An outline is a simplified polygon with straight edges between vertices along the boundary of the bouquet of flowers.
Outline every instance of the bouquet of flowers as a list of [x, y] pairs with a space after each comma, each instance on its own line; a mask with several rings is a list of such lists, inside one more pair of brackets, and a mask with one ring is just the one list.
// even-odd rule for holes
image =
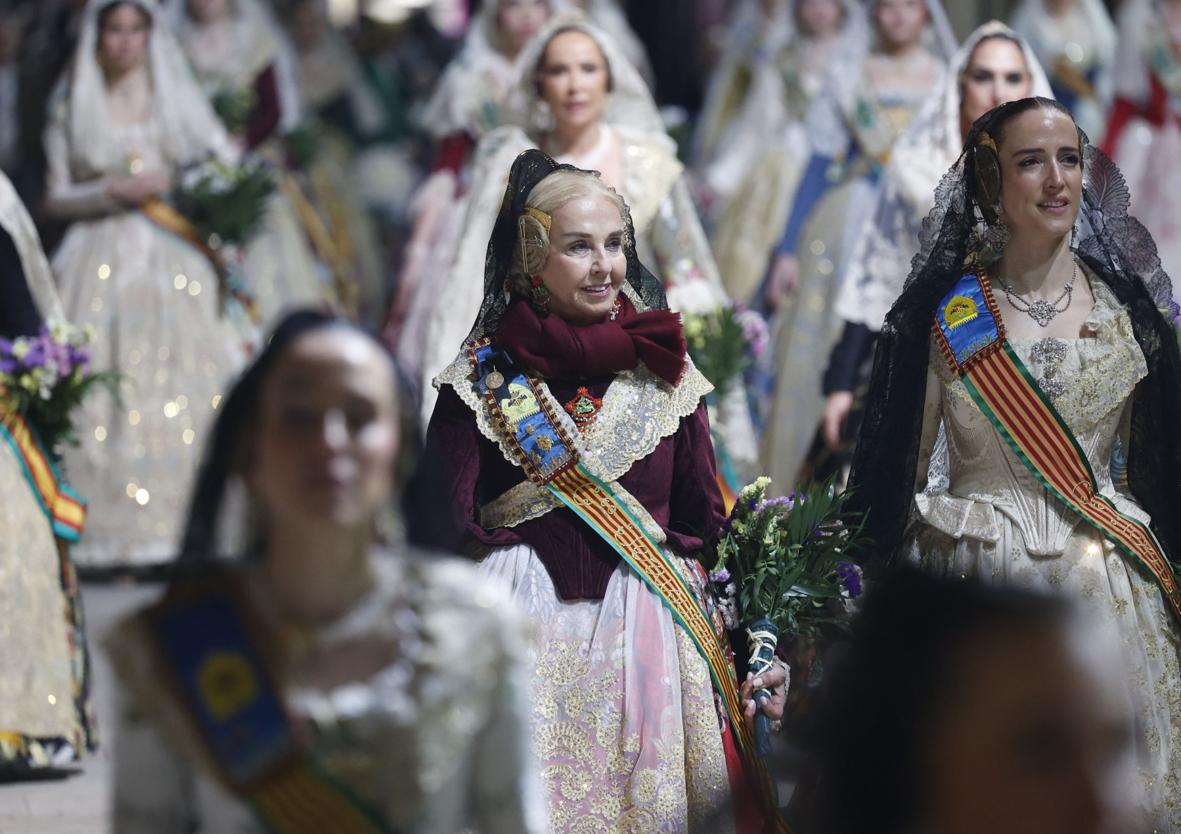
[[232, 134], [239, 134], [245, 130], [258, 103], [257, 96], [252, 88], [247, 87], [236, 90], [228, 87], [219, 87], [210, 94], [212, 107], [228, 132]]
[[[750, 645], [750, 669], [757, 675], [770, 668], [780, 634], [812, 637], [823, 626], [842, 623], [847, 617], [846, 602], [861, 596], [862, 570], [847, 559], [847, 553], [861, 542], [861, 522], [847, 514], [831, 480], [785, 497], [767, 498], [770, 478], [762, 477], [742, 489], [717, 543], [711, 579], [720, 592], [722, 610], [731, 629], [745, 624]], [[756, 719], [756, 742], [761, 755], [769, 751], [769, 723], [761, 713]], [[765, 689], [755, 694], [757, 702], [771, 695]]]
[[189, 168], [182, 173], [174, 198], [175, 206], [193, 225], [211, 248], [217, 249], [226, 244], [243, 246], [258, 231], [267, 209], [267, 203], [275, 188], [275, 179], [269, 166], [259, 160], [248, 160], [239, 165], [229, 165], [216, 160], [210, 160]]
[[688, 350], [693, 362], [719, 393], [724, 392], [739, 379], [749, 363], [763, 354], [769, 341], [767, 325], [758, 313], [741, 307], [722, 307], [707, 314], [683, 313], [684, 329]]
[[90, 348], [95, 335], [92, 327], [79, 328], [57, 322], [51, 327], [45, 327], [35, 336], [11, 340], [0, 339], [0, 399], [6, 412], [20, 414], [36, 429], [47, 449], [56, 457], [60, 457], [60, 447], [64, 444], [74, 445], [78, 443], [72, 424], [72, 413], [94, 386], [105, 386], [117, 397], [118, 374], [110, 372], [95, 373], [89, 370]]

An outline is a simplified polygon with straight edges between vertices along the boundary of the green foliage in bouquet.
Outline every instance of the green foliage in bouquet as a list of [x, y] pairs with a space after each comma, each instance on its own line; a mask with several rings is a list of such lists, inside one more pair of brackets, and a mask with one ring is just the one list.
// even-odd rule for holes
[[32, 425], [51, 454], [60, 457], [63, 445], [78, 446], [78, 441], [73, 425], [73, 413], [95, 387], [107, 388], [118, 401], [120, 375], [113, 372], [95, 372], [90, 370], [91, 345], [94, 339], [94, 330], [57, 323], [50, 327], [45, 327], [35, 336], [20, 337], [13, 340], [0, 339], [0, 403], [3, 411], [20, 414]]
[[251, 87], [237, 89], [221, 88], [212, 93], [211, 104], [216, 114], [222, 122], [228, 132], [235, 134], [244, 132], [258, 103], [256, 94]]
[[837, 494], [832, 481], [810, 485], [791, 496], [767, 499], [766, 492], [771, 480], [763, 476], [741, 490], [716, 546], [716, 561], [711, 575], [715, 583], [730, 589], [737, 605], [736, 618], [738, 624], [764, 620], [775, 626], [780, 634], [813, 637], [822, 626], [841, 622], [846, 618], [844, 601], [861, 594], [861, 569], [848, 560], [848, 552], [861, 543], [862, 521], [843, 510], [843, 497]]
[[714, 386], [718, 392], [723, 392], [738, 380], [749, 362], [747, 335], [733, 308], [724, 307], [707, 314], [683, 314], [684, 330], [689, 353], [698, 369]]
[[174, 194], [175, 206], [196, 228], [201, 236], [215, 248], [223, 244], [245, 245], [258, 230], [266, 214], [268, 201], [276, 188], [272, 170], [260, 161], [251, 160], [235, 166], [212, 160], [193, 167], [184, 173]]
[[315, 119], [305, 119], [283, 136], [289, 159], [297, 168], [306, 169], [318, 156], [321, 151], [324, 137], [322, 127]]

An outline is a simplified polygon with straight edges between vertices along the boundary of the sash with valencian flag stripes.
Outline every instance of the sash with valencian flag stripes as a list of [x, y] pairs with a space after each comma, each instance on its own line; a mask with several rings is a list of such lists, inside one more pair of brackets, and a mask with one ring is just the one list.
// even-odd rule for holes
[[1109, 498], [1099, 494], [1097, 481], [1089, 463], [1068, 426], [1009, 344], [987, 277], [982, 274], [966, 274], [941, 301], [932, 328], [942, 352], [979, 407], [1023, 463], [1045, 487], [1082, 518], [1096, 528], [1121, 551], [1141, 563], [1157, 581], [1174, 614], [1181, 620], [1181, 597], [1173, 568], [1152, 533], [1143, 523], [1120, 512]]
[[660, 599], [693, 642], [707, 664], [714, 685], [725, 704], [734, 736], [748, 775], [762, 802], [768, 832], [790, 832], [776, 808], [774, 787], [762, 759], [755, 754], [750, 730], [743, 718], [743, 712], [733, 672], [710, 621], [681, 574], [645, 530], [642, 523], [621, 499], [622, 487], [617, 483], [607, 484], [592, 474], [579, 460], [579, 453], [541, 390], [541, 380], [520, 370], [507, 352], [485, 339], [475, 344], [467, 353], [475, 374], [474, 386], [481, 396], [518, 464], [532, 481], [548, 488], [558, 499], [614, 549]]
[[66, 542], [72, 543], [78, 540], [85, 522], [86, 510], [85, 502], [62, 479], [32, 428], [19, 413], [6, 413], [0, 406], [0, 436], [13, 450], [21, 464], [23, 473], [39, 503], [46, 515], [56, 536]]
[[258, 821], [272, 834], [394, 834], [389, 828], [321, 768], [300, 742], [278, 689], [256, 646], [255, 630], [235, 592], [232, 578], [219, 573], [207, 578], [187, 581], [172, 588], [164, 600], [140, 615], [157, 648], [171, 686], [193, 730], [199, 735], [220, 782], [250, 806]]

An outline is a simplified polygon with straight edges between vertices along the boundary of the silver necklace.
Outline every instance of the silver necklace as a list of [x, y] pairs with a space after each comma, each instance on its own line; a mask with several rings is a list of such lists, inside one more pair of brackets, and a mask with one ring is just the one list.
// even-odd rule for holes
[[1071, 280], [1066, 284], [1058, 298], [1051, 302], [1044, 299], [1037, 299], [1033, 301], [1028, 301], [1020, 297], [1003, 279], [997, 278], [1010, 305], [1019, 312], [1027, 314], [1041, 327], [1046, 328], [1058, 314], [1069, 308], [1072, 296], [1073, 288], [1078, 275], [1078, 264], [1077, 259], [1073, 259], [1074, 267]]

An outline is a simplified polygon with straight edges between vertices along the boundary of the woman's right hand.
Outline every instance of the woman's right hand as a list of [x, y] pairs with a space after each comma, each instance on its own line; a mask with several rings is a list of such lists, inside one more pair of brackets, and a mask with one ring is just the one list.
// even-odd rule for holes
[[153, 171], [119, 177], [113, 179], [108, 182], [106, 190], [109, 196], [129, 206], [138, 206], [151, 197], [162, 195], [170, 189], [171, 183], [169, 175], [162, 171]]
[[799, 283], [799, 260], [795, 255], [787, 253], [776, 254], [771, 270], [764, 297], [764, 302], [769, 309], [774, 310], [778, 308], [784, 298], [798, 289]]
[[853, 407], [854, 393], [850, 391], [833, 391], [826, 399], [822, 420], [822, 430], [824, 441], [830, 450], [835, 451], [839, 449], [846, 420]]

